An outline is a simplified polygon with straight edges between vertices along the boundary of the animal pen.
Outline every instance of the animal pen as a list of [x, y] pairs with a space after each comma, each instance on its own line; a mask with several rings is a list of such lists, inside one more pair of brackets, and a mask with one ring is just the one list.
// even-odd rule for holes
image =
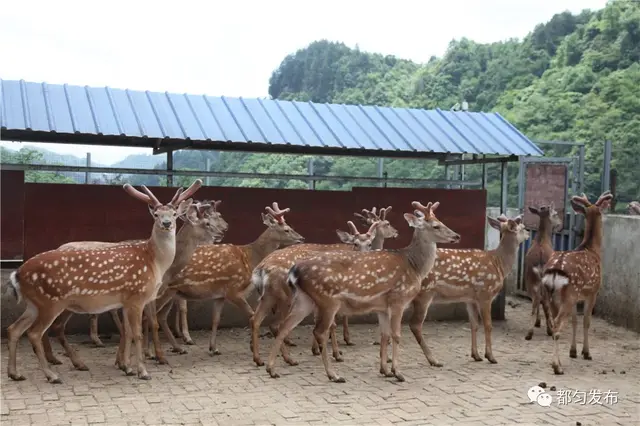
[[[166, 155], [167, 170], [44, 165], [2, 164], [2, 263], [21, 262], [38, 253], [71, 241], [87, 240], [114, 241], [146, 237], [149, 214], [114, 185], [24, 183], [24, 172], [32, 170], [91, 173], [166, 174], [168, 187], [173, 186], [173, 176], [291, 179], [307, 181], [308, 190], [204, 186], [196, 197], [223, 200], [223, 210], [230, 227], [224, 242], [247, 243], [261, 231], [256, 215], [274, 201], [291, 208], [290, 223], [310, 242], [335, 243], [335, 229], [344, 228], [346, 221], [363, 208], [392, 205], [395, 213], [389, 219], [399, 231], [406, 229], [401, 213], [409, 210], [411, 200], [440, 201], [439, 219], [463, 236], [458, 248], [485, 248], [487, 165], [500, 165], [500, 212], [507, 214], [507, 164], [519, 162], [520, 170], [518, 207], [522, 213], [528, 204], [557, 200], [567, 218], [556, 248], [571, 249], [575, 243], [575, 216], [565, 208], [567, 198], [583, 186], [584, 145], [578, 158], [543, 158], [543, 151], [498, 113], [414, 109], [191, 95], [1, 80], [1, 139], [6, 141], [39, 142], [149, 148], [157, 155]], [[308, 174], [271, 174], [173, 170], [173, 152], [184, 149], [268, 153], [368, 157], [378, 159], [377, 177], [315, 175], [313, 158], [309, 162]], [[418, 159], [444, 165], [444, 176], [438, 180], [389, 178], [384, 170], [384, 158]], [[355, 187], [350, 191], [315, 191], [316, 182], [325, 180], [360, 182], [368, 187]], [[505, 288], [493, 303], [492, 317], [499, 320], [505, 317]], [[464, 165], [482, 164], [482, 178], [476, 182], [464, 178]], [[388, 247], [403, 247], [411, 235], [405, 231]], [[150, 188], [160, 197], [167, 197], [175, 191], [170, 188]], [[553, 183], [553, 191], [540, 191], [540, 182]], [[386, 187], [390, 184], [424, 186], [420, 188]], [[527, 247], [527, 243], [520, 248], [520, 261]]]

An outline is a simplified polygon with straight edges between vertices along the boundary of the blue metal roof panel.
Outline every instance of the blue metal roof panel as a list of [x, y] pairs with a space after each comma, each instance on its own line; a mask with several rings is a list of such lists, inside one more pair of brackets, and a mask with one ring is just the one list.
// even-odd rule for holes
[[416, 153], [423, 152], [522, 155], [543, 155], [542, 151], [498, 113], [458, 112], [354, 105], [320, 104], [305, 102], [220, 97], [99, 88], [5, 80], [0, 80], [1, 110], [0, 118], [3, 130], [95, 135], [181, 140], [268, 144], [319, 147], [335, 149], [385, 151]]

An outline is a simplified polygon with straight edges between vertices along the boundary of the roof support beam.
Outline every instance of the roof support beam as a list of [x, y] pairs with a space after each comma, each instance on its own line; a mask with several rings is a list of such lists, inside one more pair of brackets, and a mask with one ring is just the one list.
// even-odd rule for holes
[[519, 157], [515, 155], [511, 156], [489, 157], [481, 158], [480, 159], [478, 155], [474, 154], [473, 158], [469, 159], [439, 160], [439, 165], [453, 165], [476, 164], [481, 164], [500, 163], [513, 162], [518, 161]]

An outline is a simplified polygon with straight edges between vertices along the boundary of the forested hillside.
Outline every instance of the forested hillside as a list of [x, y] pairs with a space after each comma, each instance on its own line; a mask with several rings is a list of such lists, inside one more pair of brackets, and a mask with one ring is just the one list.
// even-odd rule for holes
[[[289, 100], [448, 109], [465, 99], [472, 111], [498, 111], [530, 138], [544, 140], [582, 141], [587, 145], [586, 188], [589, 196], [599, 195], [604, 140], [613, 141], [613, 166], [618, 172], [618, 193], [620, 202], [640, 199], [640, 142], [640, 2], [613, 0], [603, 9], [573, 15], [567, 12], [555, 15], [549, 22], [538, 24], [524, 39], [482, 44], [466, 39], [452, 41], [442, 58], [433, 57], [425, 64], [350, 48], [338, 42], [318, 41], [286, 57], [272, 75], [269, 84], [269, 93], [274, 98]], [[174, 155], [175, 169], [203, 170], [207, 164], [215, 171], [303, 174], [307, 172], [307, 157], [299, 156], [181, 151]], [[339, 157], [324, 157], [315, 160], [315, 174], [376, 176], [376, 160]], [[390, 177], [441, 179], [444, 175], [443, 168], [430, 163], [411, 160], [385, 160], [385, 169]], [[211, 185], [307, 187], [302, 181], [263, 181], [256, 179], [211, 179]], [[498, 166], [490, 166], [489, 204], [498, 203]], [[517, 163], [509, 166], [510, 181], [509, 204], [515, 206], [517, 190]], [[139, 176], [131, 178], [132, 183], [162, 184], [164, 178]], [[317, 189], [349, 188], [353, 183], [319, 182]], [[480, 166], [466, 167], [468, 178], [479, 179]], [[552, 155], [568, 155], [570, 150], [541, 146]]]

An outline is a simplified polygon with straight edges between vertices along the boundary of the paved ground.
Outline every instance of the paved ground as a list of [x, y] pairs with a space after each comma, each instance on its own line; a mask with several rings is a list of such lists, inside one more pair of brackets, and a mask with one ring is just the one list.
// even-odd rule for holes
[[[73, 371], [68, 363], [57, 367], [65, 383], [61, 385], [48, 384], [37, 367], [36, 360], [26, 340], [21, 341], [19, 352], [19, 370], [28, 377], [24, 382], [12, 382], [2, 373], [2, 407], [0, 421], [3, 425], [50, 425], [100, 423], [137, 425], [142, 424], [271, 425], [339, 424], [490, 425], [504, 424], [553, 425], [640, 425], [640, 342], [639, 335], [595, 319], [592, 326], [591, 352], [594, 360], [569, 359], [568, 335], [563, 336], [562, 347], [565, 376], [554, 376], [549, 365], [552, 344], [541, 329], [537, 329], [532, 341], [524, 341], [529, 302], [511, 299], [507, 309], [508, 321], [494, 326], [494, 352], [499, 364], [472, 361], [468, 355], [470, 331], [466, 323], [428, 323], [426, 329], [435, 353], [446, 365], [440, 369], [429, 367], [408, 328], [404, 329], [401, 359], [406, 383], [380, 377], [377, 371], [378, 346], [371, 345], [376, 336], [374, 326], [354, 325], [352, 329], [353, 347], [343, 347], [345, 362], [336, 366], [347, 382], [343, 384], [330, 383], [324, 374], [320, 359], [312, 356], [309, 349], [310, 328], [297, 329], [293, 338], [300, 344], [293, 352], [301, 365], [289, 368], [279, 359], [280, 380], [270, 379], [265, 370], [254, 365], [248, 352], [248, 334], [246, 330], [221, 330], [219, 339], [222, 355], [212, 358], [207, 353], [207, 333], [192, 333], [197, 345], [187, 355], [171, 355], [172, 368], [147, 363], [153, 378], [149, 383], [125, 376], [113, 366], [115, 342], [102, 349], [89, 346], [84, 335], [73, 339], [90, 368], [90, 372]], [[543, 382], [554, 400], [550, 408], [528, 402], [527, 389]], [[580, 392], [601, 396], [599, 401], [575, 402]], [[574, 401], [566, 403], [559, 401], [557, 393], [571, 391]], [[265, 356], [273, 340], [262, 338], [262, 352]], [[3, 370], [7, 360], [6, 340], [2, 340]], [[583, 333], [579, 321], [579, 344]]]

